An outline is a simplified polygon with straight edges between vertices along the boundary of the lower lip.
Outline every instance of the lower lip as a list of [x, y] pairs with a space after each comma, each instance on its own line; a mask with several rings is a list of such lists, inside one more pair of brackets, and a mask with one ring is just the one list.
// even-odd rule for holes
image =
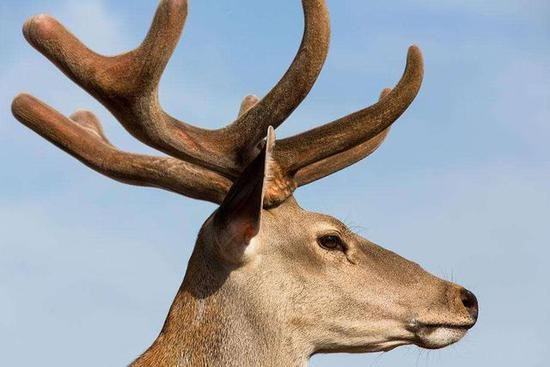
[[442, 348], [457, 342], [463, 338], [467, 332], [469, 328], [462, 326], [448, 326], [438, 325], [436, 326], [425, 326], [420, 328], [416, 333], [418, 340], [417, 345], [429, 349], [437, 349]]

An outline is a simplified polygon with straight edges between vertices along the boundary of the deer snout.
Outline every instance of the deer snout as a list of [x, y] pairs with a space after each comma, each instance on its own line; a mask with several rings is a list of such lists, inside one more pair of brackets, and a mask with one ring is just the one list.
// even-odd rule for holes
[[478, 317], [478, 301], [474, 294], [470, 291], [462, 287], [455, 284], [449, 284], [447, 288], [447, 303], [450, 307], [445, 307], [438, 312], [434, 312], [428, 316], [432, 321], [413, 320], [411, 331], [415, 333], [418, 339], [416, 344], [427, 349], [436, 349], [444, 347], [457, 342], [476, 324]]
[[472, 318], [474, 325], [477, 320], [479, 311], [478, 302], [476, 296], [470, 291], [462, 287], [459, 293], [460, 299], [462, 304]]

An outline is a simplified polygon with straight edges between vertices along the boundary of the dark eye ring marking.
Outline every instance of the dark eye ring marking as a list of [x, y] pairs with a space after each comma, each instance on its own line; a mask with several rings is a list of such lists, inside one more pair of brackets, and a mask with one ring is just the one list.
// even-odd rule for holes
[[345, 252], [347, 249], [347, 247], [343, 240], [337, 235], [332, 234], [330, 235], [325, 235], [318, 238], [318, 242], [319, 246], [326, 250], [333, 251], [338, 251]]

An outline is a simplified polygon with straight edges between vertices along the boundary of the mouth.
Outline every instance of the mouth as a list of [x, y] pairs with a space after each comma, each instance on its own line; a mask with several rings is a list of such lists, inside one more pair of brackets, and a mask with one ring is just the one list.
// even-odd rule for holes
[[413, 331], [416, 337], [415, 344], [420, 347], [427, 349], [439, 349], [455, 343], [463, 338], [471, 327], [473, 327], [474, 323], [468, 324], [416, 324]]

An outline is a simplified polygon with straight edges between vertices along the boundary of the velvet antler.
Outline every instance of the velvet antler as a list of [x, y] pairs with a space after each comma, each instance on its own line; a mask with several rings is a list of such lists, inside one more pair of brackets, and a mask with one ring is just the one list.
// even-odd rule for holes
[[[244, 99], [237, 119], [224, 128], [208, 130], [177, 120], [162, 109], [158, 99], [158, 87], [161, 76], [180, 37], [187, 14], [187, 0], [161, 0], [147, 36], [139, 47], [127, 53], [111, 57], [100, 55], [89, 49], [52, 17], [40, 15], [28, 19], [23, 29], [26, 39], [75, 82], [102, 103], [132, 135], [144, 143], [172, 157], [152, 157], [119, 151], [106, 139], [95, 116], [89, 112], [79, 112], [68, 118], [29, 95], [21, 94], [14, 100], [12, 108], [16, 118], [39, 134], [97, 171], [119, 181], [138, 185], [159, 187], [191, 197], [219, 203], [248, 164], [257, 154], [269, 126], [279, 127], [305, 98], [319, 75], [327, 54], [330, 34], [329, 17], [325, 0], [302, 0], [305, 22], [303, 39], [296, 56], [285, 74], [263, 99], [251, 95]], [[378, 103], [332, 122], [295, 136], [277, 141], [273, 155], [277, 169], [277, 185], [270, 189], [270, 205], [275, 205], [286, 199], [296, 187], [309, 183], [350, 165], [372, 153], [383, 141], [391, 125], [406, 109], [418, 93], [423, 75], [422, 57], [418, 47], [411, 46], [404, 75], [393, 90], [385, 90]]]

